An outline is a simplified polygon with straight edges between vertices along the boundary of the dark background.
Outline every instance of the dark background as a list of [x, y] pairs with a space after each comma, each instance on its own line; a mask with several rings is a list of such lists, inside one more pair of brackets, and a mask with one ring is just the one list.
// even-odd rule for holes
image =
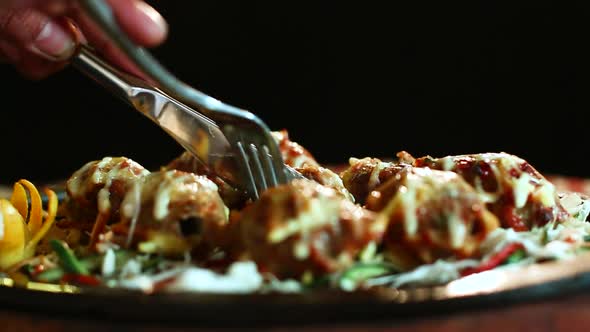
[[[170, 39], [153, 53], [180, 78], [201, 90], [229, 103], [255, 112], [273, 129], [289, 128], [292, 139], [304, 145], [324, 163], [343, 163], [351, 156], [391, 157], [400, 150], [406, 150], [416, 156], [504, 151], [524, 158], [542, 172], [589, 177], [586, 125], [589, 118], [589, 43], [590, 7], [581, 3], [541, 1], [499, 3], [488, 1], [454, 4], [440, 1], [438, 5], [396, 5], [389, 2], [292, 2], [168, 1], [149, 1], [164, 14], [170, 25]], [[2, 109], [0, 129], [4, 138], [0, 180], [7, 183], [23, 177], [39, 181], [65, 177], [88, 161], [108, 156], [125, 155], [152, 169], [164, 164], [181, 152], [180, 148], [150, 121], [120, 102], [82, 75], [70, 69], [38, 83], [23, 80], [8, 65], [0, 66]]]

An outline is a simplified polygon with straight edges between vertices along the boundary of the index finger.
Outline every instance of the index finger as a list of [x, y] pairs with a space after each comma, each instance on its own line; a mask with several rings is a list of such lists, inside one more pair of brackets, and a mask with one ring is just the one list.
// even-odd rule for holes
[[[168, 30], [168, 26], [165, 20], [155, 9], [145, 2], [140, 0], [105, 0], [112, 9], [114, 15], [122, 29], [126, 32], [133, 41], [143, 46], [152, 47], [162, 43], [166, 37]], [[34, 7], [51, 16], [60, 16], [77, 9], [76, 1], [70, 0], [0, 0], [0, 8], [19, 8]]]
[[[134, 42], [142, 46], [154, 46], [162, 42], [166, 36], [167, 32], [167, 26], [161, 15], [143, 1], [135, 0], [107, 0], [112, 9], [114, 15], [122, 29]], [[94, 48], [120, 68], [130, 73], [143, 77], [141, 73], [124, 54], [98, 26], [79, 8], [74, 7], [72, 13], [85, 38]]]
[[166, 37], [168, 30], [167, 24], [162, 16], [152, 7], [143, 1], [137, 0], [106, 0], [110, 5], [117, 20], [121, 27], [129, 36], [133, 40], [137, 43], [148, 47], [155, 46], [161, 43]]

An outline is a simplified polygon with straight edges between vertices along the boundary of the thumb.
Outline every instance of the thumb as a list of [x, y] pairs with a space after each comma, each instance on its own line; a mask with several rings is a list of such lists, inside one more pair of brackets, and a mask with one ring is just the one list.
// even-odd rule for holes
[[75, 50], [76, 45], [74, 36], [62, 26], [44, 13], [32, 8], [0, 8], [0, 37], [11, 41], [18, 47], [34, 53], [48, 60], [57, 61], [61, 61], [65, 60], [72, 55]]

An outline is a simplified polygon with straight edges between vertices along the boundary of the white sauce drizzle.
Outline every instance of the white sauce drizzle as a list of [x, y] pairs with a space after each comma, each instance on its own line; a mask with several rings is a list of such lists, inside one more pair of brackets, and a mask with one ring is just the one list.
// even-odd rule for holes
[[408, 173], [405, 181], [405, 185], [400, 187], [396, 196], [396, 198], [402, 206], [404, 214], [404, 228], [407, 236], [411, 238], [417, 234], [418, 229], [417, 206], [416, 202], [418, 193], [417, 191], [423, 182], [420, 180], [431, 181], [435, 177], [443, 181], [449, 181], [458, 176], [454, 172], [434, 171], [428, 168], [415, 168], [412, 173]]
[[501, 189], [501, 184], [498, 183], [498, 187], [499, 186], [497, 191], [493, 193], [488, 192], [483, 189], [483, 186], [480, 178], [476, 176], [474, 186], [473, 186], [481, 200], [486, 203], [492, 203], [497, 201], [499, 197], [499, 193], [501, 192], [500, 187]]
[[450, 237], [451, 247], [455, 249], [460, 248], [464, 243], [467, 233], [467, 228], [465, 224], [462, 219], [458, 217], [459, 216], [454, 213], [448, 216], [448, 229]]
[[[120, 162], [114, 167], [106, 174], [106, 181], [105, 185], [98, 193], [98, 209], [100, 213], [107, 213], [111, 207], [110, 200], [110, 188], [114, 179], [116, 179], [120, 172], [123, 163]], [[94, 175], [98, 172], [96, 172], [92, 175], [94, 180]], [[97, 167], [97, 170], [102, 169], [99, 167]]]
[[545, 206], [554, 206], [555, 204], [556, 194], [556, 190], [554, 185], [548, 181], [543, 181], [543, 182], [540, 188], [534, 193], [534, 197], [539, 199], [540, 202]]
[[[404, 229], [407, 236], [411, 238], [415, 236], [417, 232], [418, 228], [418, 224], [416, 206], [416, 186], [412, 181], [408, 181], [408, 186], [401, 186], [397, 194], [401, 203], [402, 203], [404, 215]], [[412, 175], [408, 175], [408, 178]]]
[[285, 222], [284, 226], [273, 229], [267, 236], [267, 241], [271, 243], [278, 243], [295, 234], [304, 234], [308, 233], [312, 230], [325, 225], [335, 225], [339, 219], [340, 200], [329, 197], [320, 196], [310, 201], [307, 210], [300, 213], [297, 217], [290, 219]]
[[[503, 153], [486, 153], [475, 156], [477, 160], [481, 160], [489, 165], [496, 179], [509, 179], [513, 192], [515, 208], [523, 208], [531, 195], [545, 206], [554, 206], [556, 195], [555, 187], [548, 181], [544, 178], [535, 178], [528, 173], [520, 170], [520, 166], [527, 162], [513, 155]], [[480, 178], [476, 176], [474, 186], [480, 197], [485, 203], [492, 203], [497, 201], [504, 190], [502, 181], [497, 181], [498, 188], [495, 193], [486, 192], [483, 188]], [[507, 174], [511, 169], [519, 170], [520, 174], [516, 179]], [[448, 157], [445, 157], [440, 159], [444, 169], [448, 168], [446, 167]]]
[[91, 177], [92, 183], [98, 184], [103, 183], [103, 173], [101, 172], [103, 168], [111, 162], [113, 158], [111, 157], [106, 157], [99, 161], [96, 165], [95, 171], [92, 173]]
[[310, 253], [308, 241], [303, 239], [301, 240], [296, 242], [294, 246], [294, 257], [298, 259], [299, 260], [304, 260], [308, 258]]
[[[124, 202], [123, 211], [126, 217], [131, 218], [128, 235], [126, 241], [126, 247], [129, 248], [132, 242], [139, 216], [141, 207], [141, 202], [142, 184], [140, 179], [134, 183], [130, 192], [126, 196]], [[131, 197], [131, 202], [127, 201], [127, 197]]]
[[361, 160], [358, 158], [353, 157], [349, 158], [349, 165], [352, 166], [353, 166], [359, 162]]
[[[104, 184], [104, 187], [100, 189], [97, 195], [97, 202], [99, 213], [107, 213], [111, 207], [110, 200], [110, 188], [114, 180], [141, 177], [151, 173], [134, 162], [130, 159], [121, 157], [121, 158], [106, 157], [98, 161], [93, 161], [86, 164], [76, 172], [68, 181], [68, 188], [73, 197], [78, 197], [84, 194], [85, 183], [81, 180], [85, 178], [83, 175], [89, 172], [89, 169], [93, 169], [91, 174], [88, 177], [91, 184], [97, 185]], [[103, 170], [110, 165], [114, 166], [107, 172]], [[139, 170], [139, 174], [135, 174], [135, 170]], [[124, 169], [123, 165], [127, 166]]]
[[156, 220], [162, 220], [168, 215], [169, 211], [170, 196], [173, 188], [173, 179], [174, 180], [172, 176], [173, 172], [165, 172], [163, 181], [159, 185], [155, 197], [153, 215]]
[[340, 176], [335, 173], [329, 169], [322, 167], [318, 167], [319, 175], [319, 182], [323, 185], [331, 188], [335, 190], [341, 194], [350, 201], [354, 202], [355, 200], [354, 196], [346, 189]]
[[443, 170], [446, 171], [450, 171], [454, 169], [455, 165], [454, 160], [452, 156], [449, 156], [441, 158], [442, 166]]
[[520, 208], [524, 207], [527, 201], [530, 194], [535, 188], [531, 183], [531, 177], [527, 172], [523, 172], [518, 179], [514, 180], [513, 187], [513, 192], [515, 204], [515, 208]]
[[101, 266], [102, 274], [105, 277], [109, 277], [113, 275], [115, 271], [116, 267], [116, 257], [114, 252], [112, 248], [108, 248], [103, 258], [102, 267]]
[[369, 178], [368, 185], [368, 189], [372, 190], [377, 187], [380, 183], [380, 181], [379, 176], [381, 171], [388, 166], [388, 163], [383, 162], [379, 161], [375, 166], [372, 171]]
[[307, 163], [316, 164], [310, 161], [312, 160], [308, 157], [309, 156], [303, 154], [299, 154], [299, 155], [290, 158], [289, 162], [290, 166], [295, 168], [300, 167]]
[[[82, 175], [87, 173], [90, 168], [95, 166], [95, 164], [98, 168], [105, 159], [111, 160], [111, 157], [105, 157], [101, 162], [97, 163], [94, 161], [88, 162], [71, 176], [67, 183], [68, 188], [73, 197], [77, 197], [83, 194], [82, 190], [83, 186], [82, 179]], [[91, 183], [99, 183], [100, 179], [99, 178], [99, 174], [96, 174], [96, 170], [90, 175]]]
[[185, 182], [190, 181], [189, 185], [193, 193], [203, 189], [218, 191], [218, 187], [214, 182], [203, 176], [197, 176], [191, 173], [180, 173], [174, 170], [164, 172], [164, 178], [158, 186], [154, 200], [153, 215], [155, 220], [163, 220], [169, 215], [169, 205], [171, 200], [172, 194], [176, 191], [182, 190], [182, 184]]

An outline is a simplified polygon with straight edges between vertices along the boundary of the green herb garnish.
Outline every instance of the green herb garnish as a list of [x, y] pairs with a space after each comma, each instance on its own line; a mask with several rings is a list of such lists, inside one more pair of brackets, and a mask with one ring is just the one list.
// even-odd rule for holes
[[72, 251], [72, 250], [65, 246], [61, 241], [53, 239], [49, 242], [51, 246], [58, 256], [62, 267], [67, 272], [76, 274], [89, 275], [90, 273], [87, 267], [79, 261]]
[[359, 284], [368, 279], [377, 277], [389, 274], [393, 274], [399, 272], [397, 269], [390, 264], [382, 263], [359, 263], [344, 271], [338, 281], [341, 288], [347, 290], [351, 290], [357, 287]]
[[512, 253], [502, 264], [503, 265], [511, 264], [516, 263], [520, 261], [525, 258], [526, 258], [526, 251], [522, 249], [519, 249]]

